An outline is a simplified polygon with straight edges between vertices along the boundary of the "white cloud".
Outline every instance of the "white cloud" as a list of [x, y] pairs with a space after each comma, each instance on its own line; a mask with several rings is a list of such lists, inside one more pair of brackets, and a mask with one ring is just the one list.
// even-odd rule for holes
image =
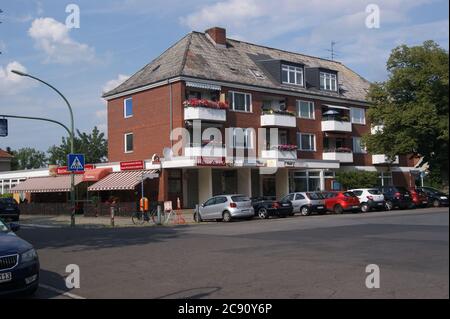
[[47, 63], [68, 64], [79, 62], [93, 62], [95, 59], [95, 54], [94, 49], [85, 44], [77, 42], [70, 37], [69, 30], [63, 23], [59, 22], [52, 18], [47, 17], [45, 18], [39, 18], [34, 20], [28, 32], [29, 36], [34, 39], [36, 47], [47, 55], [45, 62]]
[[27, 69], [23, 65], [16, 61], [14, 61], [9, 63], [4, 67], [0, 65], [0, 95], [12, 95], [17, 93], [33, 85], [31, 80], [26, 78], [12, 73], [11, 70], [17, 70], [23, 72], [27, 72]]
[[121, 74], [120, 73], [116, 79], [113, 79], [105, 83], [102, 88], [102, 92], [105, 93], [114, 89], [127, 80], [130, 76]]

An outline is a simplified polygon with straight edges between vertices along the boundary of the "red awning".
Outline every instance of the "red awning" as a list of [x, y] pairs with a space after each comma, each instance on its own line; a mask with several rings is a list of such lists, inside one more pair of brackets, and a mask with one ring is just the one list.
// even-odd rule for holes
[[88, 191], [97, 191], [120, 190], [133, 190], [142, 180], [142, 178], [147, 179], [160, 178], [157, 170], [142, 170], [140, 171], [128, 171], [114, 172], [92, 185], [88, 187]]
[[97, 182], [105, 177], [111, 173], [112, 173], [113, 169], [111, 168], [98, 168], [94, 169], [85, 171], [84, 175], [83, 176], [83, 182]]
[[[47, 177], [42, 177], [30, 178], [11, 189], [11, 193], [22, 193], [20, 192], [29, 193], [40, 193], [63, 192], [70, 192], [71, 179], [71, 175], [63, 175], [65, 176]], [[75, 186], [82, 182], [82, 175], [75, 175]]]

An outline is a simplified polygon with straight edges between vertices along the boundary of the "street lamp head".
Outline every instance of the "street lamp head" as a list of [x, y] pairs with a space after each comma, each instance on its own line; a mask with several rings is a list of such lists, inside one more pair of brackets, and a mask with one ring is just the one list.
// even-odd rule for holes
[[11, 70], [11, 72], [17, 75], [22, 76], [27, 76], [29, 75], [25, 73], [17, 70]]

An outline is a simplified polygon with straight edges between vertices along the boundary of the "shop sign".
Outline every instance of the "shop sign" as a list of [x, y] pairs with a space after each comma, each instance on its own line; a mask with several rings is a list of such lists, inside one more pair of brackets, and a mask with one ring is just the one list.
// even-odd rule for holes
[[297, 162], [294, 161], [285, 161], [284, 164], [285, 167], [295, 167], [295, 163]]
[[143, 170], [144, 168], [144, 161], [140, 160], [138, 160], [134, 161], [120, 162], [120, 169], [121, 171], [136, 170]]
[[202, 157], [197, 157], [197, 166], [226, 166], [226, 164], [225, 157], [206, 157], [200, 156]]

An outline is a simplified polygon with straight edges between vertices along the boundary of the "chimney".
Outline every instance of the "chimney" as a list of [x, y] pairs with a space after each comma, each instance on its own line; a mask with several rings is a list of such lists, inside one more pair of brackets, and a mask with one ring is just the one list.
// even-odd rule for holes
[[221, 47], [226, 47], [226, 29], [218, 27], [214, 27], [205, 31], [205, 32], [214, 43], [216, 46]]

